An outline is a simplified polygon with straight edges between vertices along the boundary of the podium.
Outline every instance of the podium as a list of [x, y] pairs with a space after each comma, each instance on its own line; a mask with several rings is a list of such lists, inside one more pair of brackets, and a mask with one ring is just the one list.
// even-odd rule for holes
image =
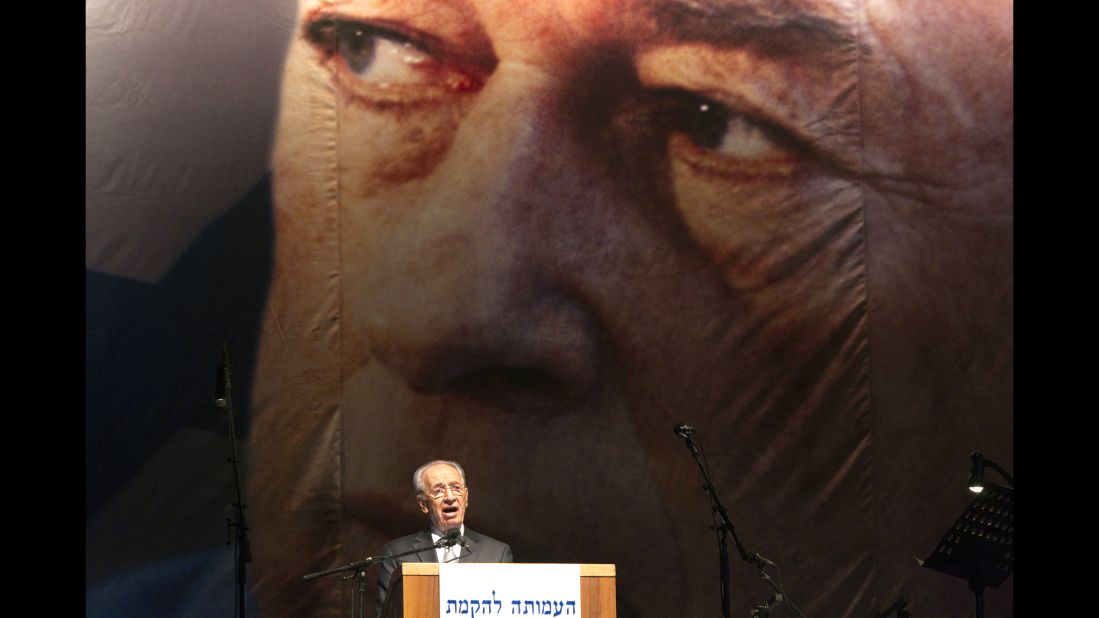
[[[380, 618], [440, 618], [439, 563], [404, 562], [394, 573]], [[616, 618], [615, 564], [580, 564], [581, 615], [585, 618]], [[506, 609], [500, 616], [509, 615]]]

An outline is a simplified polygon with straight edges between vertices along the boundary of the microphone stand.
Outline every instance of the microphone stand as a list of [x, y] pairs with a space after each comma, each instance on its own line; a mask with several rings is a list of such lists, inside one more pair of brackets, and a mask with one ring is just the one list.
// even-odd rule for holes
[[746, 550], [736, 533], [730, 516], [718, 497], [706, 467], [700, 458], [700, 452], [693, 439], [694, 429], [682, 431], [677, 427], [675, 432], [686, 440], [686, 444], [696, 462], [704, 480], [704, 486], [710, 497], [712, 511], [718, 515], [720, 522], [713, 527], [718, 533], [720, 568], [721, 603], [723, 618], [730, 618], [730, 570], [728, 544], [728, 537], [731, 536], [740, 555], [743, 560], [759, 568], [759, 575], [776, 593], [767, 604], [759, 607], [752, 611], [753, 616], [767, 617], [771, 605], [784, 601], [784, 595], [780, 589], [763, 569], [769, 566], [774, 566], [774, 563], [754, 552], [750, 553]]
[[[365, 605], [365, 585], [366, 567], [380, 561], [397, 558], [417, 553], [429, 549], [434, 549], [453, 546], [459, 543], [460, 539], [459, 534], [452, 534], [442, 538], [437, 542], [427, 547], [413, 548], [407, 551], [385, 556], [370, 557], [338, 567], [308, 574], [303, 576], [303, 580], [309, 581], [326, 576], [349, 571], [355, 571], [352, 575], [342, 578], [345, 580], [353, 577], [357, 579], [358, 585], [356, 595], [360, 618], [363, 616]], [[352, 618], [355, 618], [355, 602], [352, 606]]]
[[[223, 343], [222, 356], [217, 378], [217, 386], [214, 402], [215, 408], [224, 408], [227, 412], [231, 454], [228, 460], [233, 466], [234, 490], [234, 501], [235, 521], [227, 518], [227, 533], [231, 539], [235, 530], [236, 547], [235, 552], [236, 609], [238, 618], [244, 618], [246, 602], [246, 564], [251, 561], [250, 545], [247, 534], [248, 527], [245, 518], [245, 506], [242, 493], [234, 418], [231, 399], [231, 387], [227, 344]], [[227, 540], [227, 545], [232, 541]]]

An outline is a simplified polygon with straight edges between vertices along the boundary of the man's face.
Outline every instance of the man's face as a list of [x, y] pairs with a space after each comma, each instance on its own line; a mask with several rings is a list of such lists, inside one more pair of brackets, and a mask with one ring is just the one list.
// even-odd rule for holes
[[426, 469], [422, 475], [426, 496], [418, 496], [418, 503], [423, 513], [428, 514], [432, 527], [436, 532], [444, 534], [451, 529], [462, 526], [468, 503], [468, 489], [464, 484], [458, 471], [451, 466], [444, 464], [436, 464]]
[[[984, 138], [986, 127], [1010, 126], [1010, 79], [976, 65], [997, 60], [975, 50], [1003, 48], [1004, 6], [959, 3], [925, 14], [887, 0], [770, 2], [742, 0], [338, 0], [305, 2], [288, 62], [274, 170], [278, 246], [257, 399], [270, 423], [328, 424], [326, 411], [339, 409], [340, 517], [356, 526], [331, 543], [369, 551], [399, 534], [406, 473], [445, 445], [493, 496], [478, 505], [478, 527], [527, 551], [524, 560], [649, 564], [673, 559], [681, 568], [671, 585], [664, 569], [623, 569], [623, 608], [649, 615], [707, 612], [710, 562], [694, 549], [709, 542], [707, 501], [697, 493], [694, 463], [669, 430], [683, 420], [709, 429], [728, 472], [716, 479], [727, 499], [757, 507], [739, 512], [759, 545], [798, 547], [800, 563], [811, 573], [828, 573], [826, 541], [849, 550], [870, 537], [862, 510], [821, 506], [858, 505], [868, 479], [866, 221], [883, 221], [878, 238], [893, 234], [889, 220], [901, 212], [936, 225], [941, 205], [960, 213], [996, 194], [1010, 195], [1010, 145]], [[874, 302], [889, 307], [906, 278], [889, 275], [876, 282]], [[446, 501], [420, 502], [441, 529], [464, 514], [464, 496], [456, 515], [445, 512]], [[925, 234], [956, 248], [946, 224]], [[885, 255], [881, 262], [898, 271], [919, 270]], [[784, 513], [788, 527], [772, 526], [776, 512]]]

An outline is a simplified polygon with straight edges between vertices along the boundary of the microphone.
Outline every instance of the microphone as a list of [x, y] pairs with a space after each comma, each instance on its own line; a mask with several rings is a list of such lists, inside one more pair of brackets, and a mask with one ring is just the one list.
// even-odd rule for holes
[[444, 542], [444, 547], [452, 546], [456, 544], [471, 552], [472, 550], [467, 539], [463, 533], [462, 535], [460, 528], [453, 528], [448, 530], [441, 541]]
[[449, 547], [464, 541], [464, 538], [461, 534], [460, 528], [452, 528], [445, 533], [445, 546]]
[[762, 557], [759, 553], [754, 552], [748, 556], [748, 559], [755, 564], [760, 568], [771, 567], [775, 566], [774, 562], [766, 558]]
[[223, 343], [221, 358], [216, 377], [216, 385], [214, 401], [215, 408], [222, 408], [226, 407], [230, 390], [229, 363], [228, 357], [227, 344]]
[[673, 432], [678, 436], [682, 438], [687, 438], [691, 434], [695, 433], [695, 429], [691, 426], [686, 424], [678, 424], [673, 428]]

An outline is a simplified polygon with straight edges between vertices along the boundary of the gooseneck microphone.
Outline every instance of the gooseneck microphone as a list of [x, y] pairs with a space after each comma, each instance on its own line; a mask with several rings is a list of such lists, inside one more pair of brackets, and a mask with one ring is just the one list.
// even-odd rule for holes
[[466, 551], [472, 553], [472, 549], [465, 535], [461, 533], [461, 528], [450, 528], [445, 534], [437, 546], [450, 547], [458, 545]]
[[461, 528], [451, 528], [444, 534], [445, 547], [449, 547], [464, 541], [464, 538], [461, 534]]
[[692, 426], [685, 424], [678, 424], [673, 428], [673, 432], [678, 436], [682, 438], [686, 438], [695, 432], [695, 430]]

